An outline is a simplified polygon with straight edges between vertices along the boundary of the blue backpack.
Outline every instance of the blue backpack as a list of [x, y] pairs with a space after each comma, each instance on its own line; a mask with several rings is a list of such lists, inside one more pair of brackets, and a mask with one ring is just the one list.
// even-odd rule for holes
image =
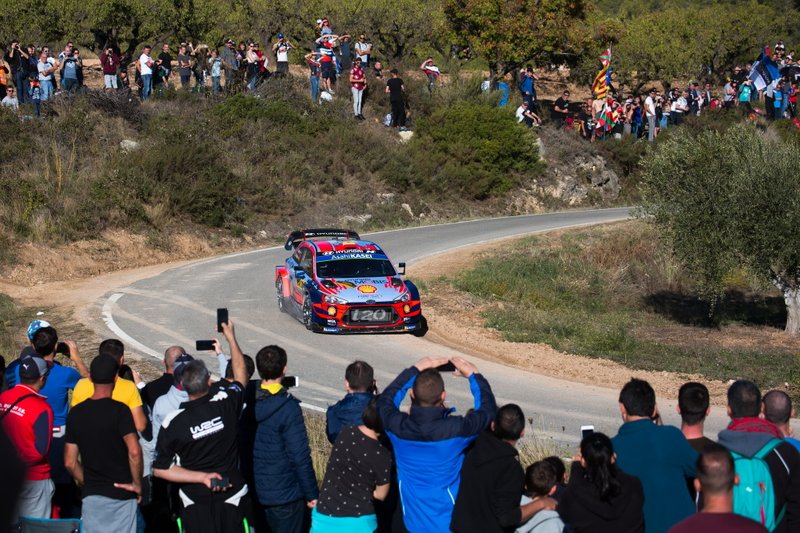
[[775, 493], [769, 466], [763, 459], [784, 441], [775, 438], [762, 447], [754, 456], [749, 458], [732, 451], [731, 452], [734, 459], [736, 473], [739, 477], [739, 484], [734, 486], [733, 495], [733, 512], [762, 524], [769, 532], [774, 531], [776, 527], [782, 520], [786, 511], [785, 502], [779, 513], [774, 512], [776, 508]]

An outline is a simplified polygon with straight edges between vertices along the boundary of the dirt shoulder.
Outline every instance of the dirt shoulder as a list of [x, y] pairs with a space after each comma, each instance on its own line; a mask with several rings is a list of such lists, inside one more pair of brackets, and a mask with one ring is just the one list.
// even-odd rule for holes
[[[634, 370], [613, 361], [563, 353], [543, 344], [509, 342], [504, 340], [499, 332], [491, 328], [484, 327], [484, 322], [480, 315], [482, 308], [479, 302], [465, 299], [463, 294], [454, 295], [442, 290], [435, 290], [423, 295], [424, 312], [430, 329], [426, 338], [434, 342], [448, 346], [467, 354], [539, 374], [581, 383], [618, 390], [634, 376], [651, 383], [659, 397], [674, 399], [680, 387], [686, 381], [698, 381], [708, 385], [713, 405], [726, 405], [727, 382], [709, 380], [701, 375]], [[430, 282], [471, 266], [481, 257], [507, 247], [511, 239], [477, 247], [463, 248], [429, 257], [409, 267], [408, 274], [415, 280]], [[558, 231], [550, 234], [557, 235], [564, 232]]]

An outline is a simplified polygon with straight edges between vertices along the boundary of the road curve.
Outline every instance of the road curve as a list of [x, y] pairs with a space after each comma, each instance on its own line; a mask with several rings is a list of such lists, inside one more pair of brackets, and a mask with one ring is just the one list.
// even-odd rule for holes
[[[273, 280], [274, 266], [283, 262], [287, 253], [281, 246], [198, 261], [111, 291], [98, 303], [109, 334], [119, 337], [133, 350], [153, 356], [156, 365], [166, 347], [173, 344], [183, 345], [192, 354], [195, 340], [214, 337], [215, 308], [228, 307], [235, 322], [242, 349], [253, 356], [265, 344], [280, 344], [289, 353], [289, 373], [300, 376], [301, 386], [292, 392], [307, 404], [323, 409], [343, 396], [343, 378], [346, 365], [356, 359], [365, 360], [375, 367], [379, 386], [385, 386], [398, 373], [424, 355], [454, 355], [454, 350], [411, 335], [386, 334], [382, 335], [333, 336], [309, 333], [298, 321], [277, 311]], [[594, 424], [597, 429], [614, 434], [619, 424], [616, 391], [550, 378], [485, 361], [476, 361], [478, 367], [491, 383], [500, 404], [512, 401], [519, 404], [533, 423], [534, 434], [567, 444], [577, 442], [581, 424]], [[629, 217], [629, 209], [621, 208], [496, 218], [373, 233], [369, 236], [381, 245], [395, 262], [405, 261], [409, 264], [442, 252], [503, 238], [572, 227], [624, 220]], [[471, 406], [468, 388], [462, 380], [447, 376], [448, 401], [462, 412]], [[710, 430], [721, 429], [724, 419], [722, 412], [714, 412]], [[672, 405], [662, 409], [668, 422], [677, 423]], [[217, 360], [202, 355], [215, 373]]]

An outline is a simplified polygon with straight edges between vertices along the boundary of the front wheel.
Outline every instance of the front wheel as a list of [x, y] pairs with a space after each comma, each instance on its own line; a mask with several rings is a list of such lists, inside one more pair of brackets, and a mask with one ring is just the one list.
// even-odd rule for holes
[[313, 310], [310, 299], [306, 296], [303, 303], [302, 310], [302, 321], [307, 330], [313, 331], [317, 331], [317, 327], [313, 320]]

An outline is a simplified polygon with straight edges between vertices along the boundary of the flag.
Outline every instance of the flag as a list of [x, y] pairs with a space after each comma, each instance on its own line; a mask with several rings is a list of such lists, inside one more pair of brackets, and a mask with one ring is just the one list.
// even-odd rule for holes
[[611, 48], [609, 47], [599, 58], [603, 67], [597, 75], [592, 85], [592, 91], [597, 99], [605, 98], [610, 88], [611, 76], [610, 66], [611, 62]]
[[780, 72], [776, 64], [772, 60], [770, 56], [770, 52], [768, 48], [764, 48], [758, 59], [753, 63], [749, 78], [752, 82], [756, 90], [762, 91], [776, 80], [780, 78]]

